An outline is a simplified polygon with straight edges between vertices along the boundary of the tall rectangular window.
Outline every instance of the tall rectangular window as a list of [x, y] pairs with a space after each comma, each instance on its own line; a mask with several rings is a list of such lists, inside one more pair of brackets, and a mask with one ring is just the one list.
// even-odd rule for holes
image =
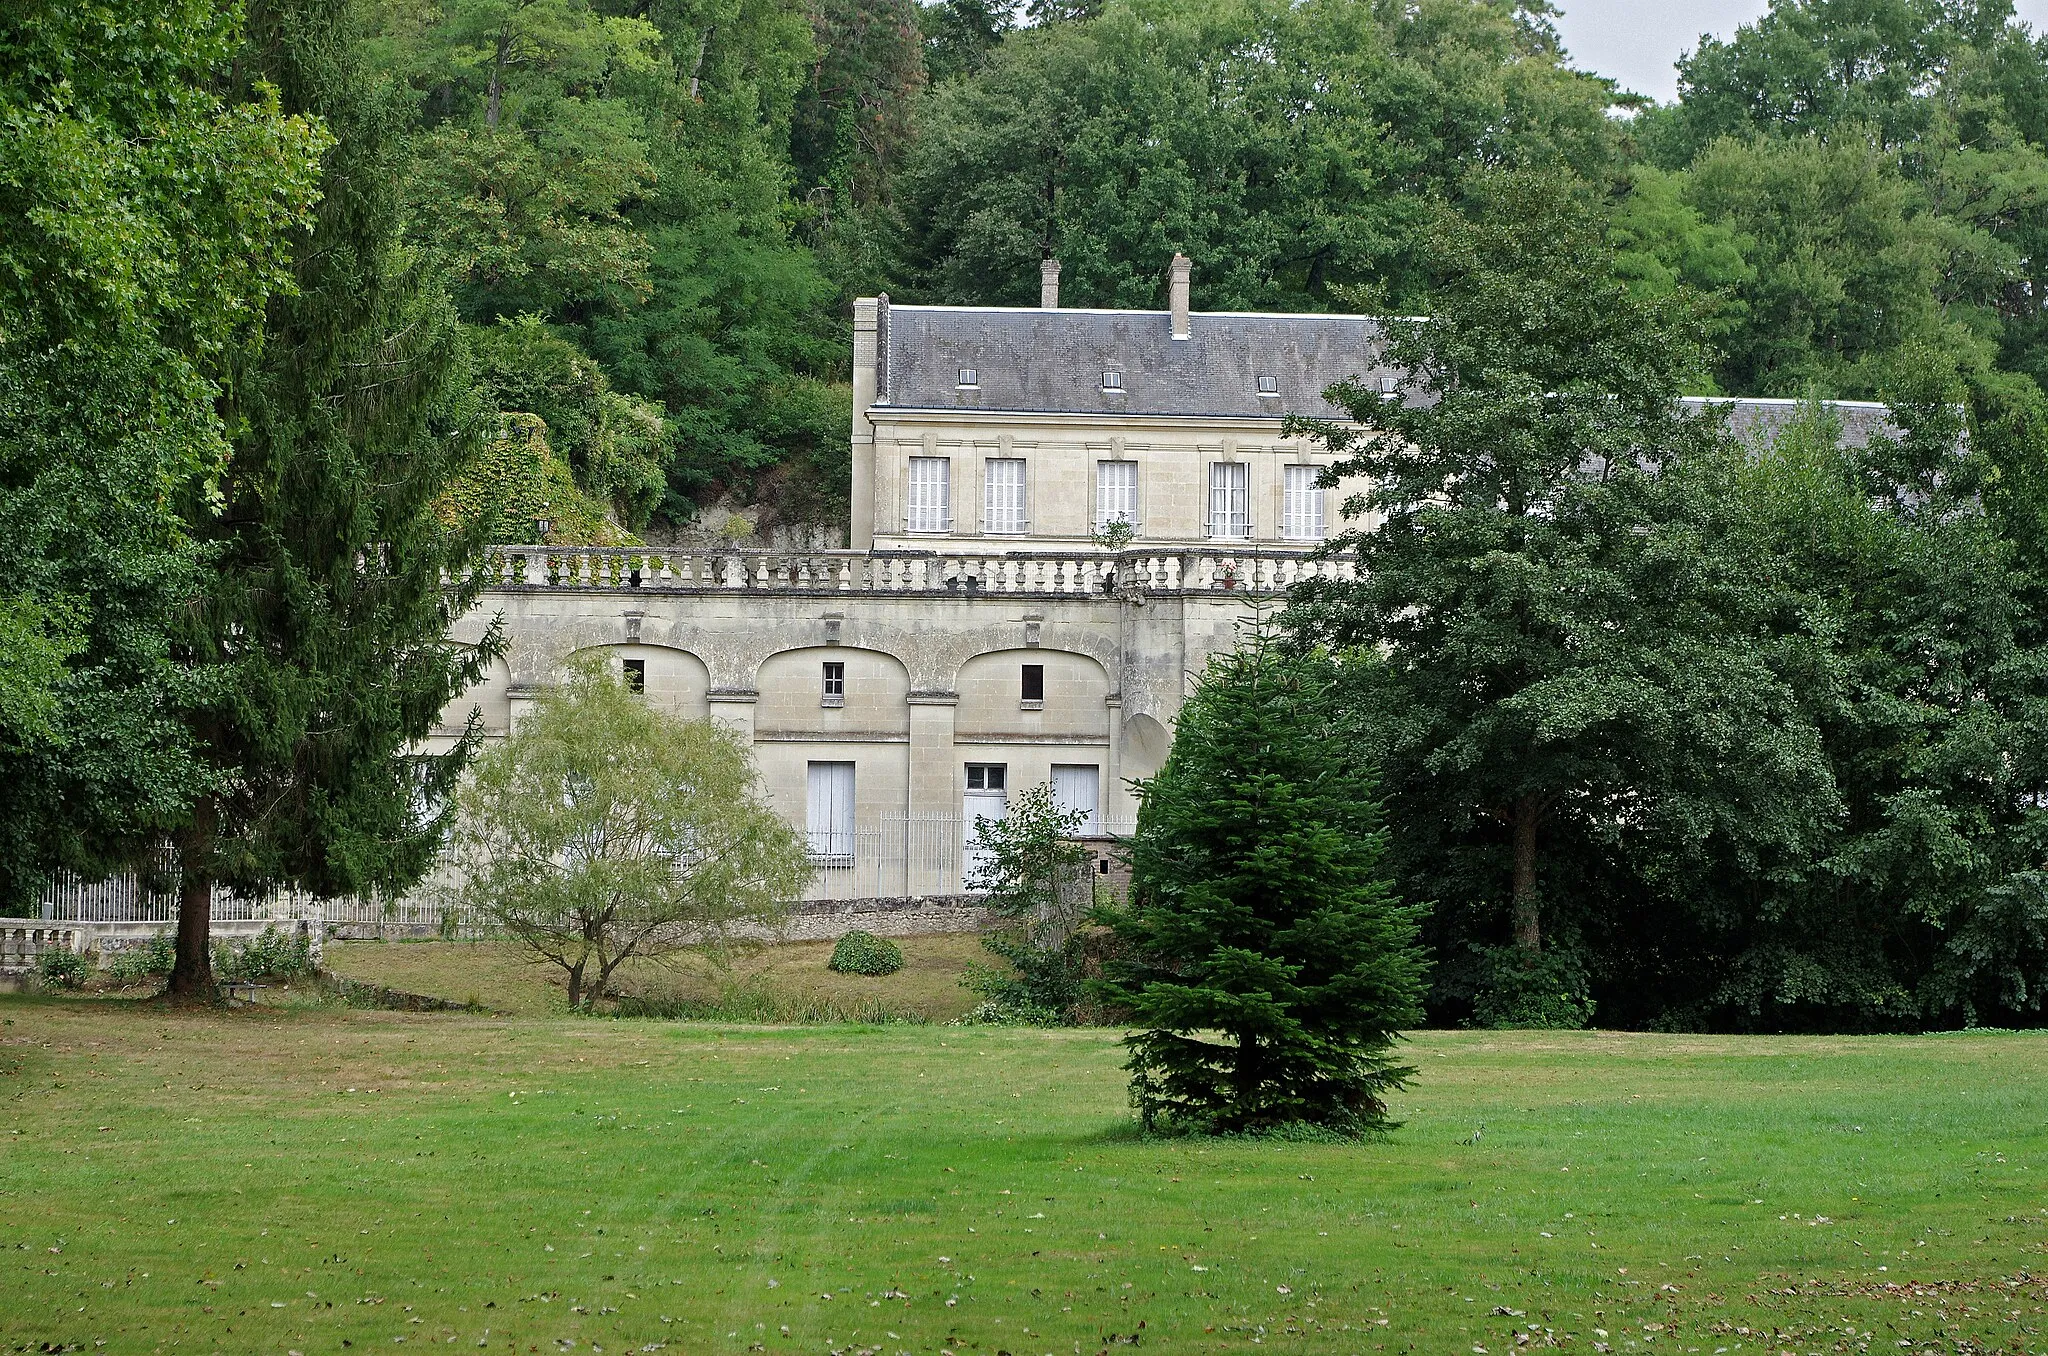
[[849, 762], [809, 762], [807, 770], [807, 813], [806, 826], [809, 850], [820, 866], [828, 868], [852, 867], [855, 849], [854, 763]]
[[1023, 535], [1028, 529], [1026, 510], [1026, 461], [1020, 458], [991, 458], [986, 461], [984, 530], [992, 534]]
[[1034, 704], [1042, 706], [1044, 698], [1044, 664], [1022, 664], [1021, 669], [1020, 700], [1028, 706]]
[[1098, 466], [1095, 523], [1098, 530], [1114, 522], [1121, 521], [1135, 526], [1137, 522], [1137, 464], [1132, 461], [1099, 461]]
[[646, 665], [645, 660], [629, 658], [622, 661], [623, 678], [627, 690], [636, 693], [645, 693]]
[[1305, 541], [1319, 541], [1325, 538], [1324, 490], [1317, 483], [1322, 468], [1312, 465], [1289, 465], [1284, 468], [1283, 536], [1290, 540]]
[[1215, 462], [1210, 464], [1207, 536], [1219, 539], [1244, 539], [1250, 536], [1249, 491], [1249, 464], [1241, 462]]
[[950, 491], [950, 459], [937, 457], [911, 457], [909, 462], [908, 510], [906, 527], [908, 531], [937, 533], [952, 531]]
[[822, 707], [840, 707], [844, 705], [845, 693], [845, 665], [843, 661], [823, 661], [822, 666]]
[[1083, 813], [1078, 832], [1091, 836], [1100, 834], [1099, 799], [1099, 767], [1095, 765], [1066, 765], [1054, 764], [1051, 769], [1051, 786], [1056, 807], [1062, 811]]

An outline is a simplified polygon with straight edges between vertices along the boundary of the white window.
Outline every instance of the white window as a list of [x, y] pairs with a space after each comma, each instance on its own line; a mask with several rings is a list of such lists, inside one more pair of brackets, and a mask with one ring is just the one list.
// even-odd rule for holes
[[1321, 468], [1313, 465], [1289, 465], [1284, 468], [1283, 534], [1288, 540], [1319, 541], [1325, 539], [1324, 491], [1317, 483]]
[[853, 866], [855, 838], [854, 764], [850, 762], [810, 762], [808, 766], [806, 827], [810, 853], [819, 865], [828, 868], [844, 868]]
[[958, 386], [962, 388], [978, 388], [978, 371], [974, 368], [960, 368]]
[[913, 532], [949, 532], [952, 528], [950, 505], [950, 459], [935, 457], [911, 457], [909, 461], [909, 478], [907, 530]]
[[1121, 521], [1135, 526], [1137, 519], [1137, 463], [1132, 461], [1098, 461], [1096, 520], [1098, 530], [1114, 522]]
[[1241, 462], [1215, 462], [1210, 465], [1209, 501], [1207, 536], [1220, 539], [1244, 539], [1250, 536], [1248, 464]]
[[1106, 392], [1121, 392], [1123, 388], [1123, 373], [1119, 371], [1111, 371], [1105, 370], [1102, 375], [1101, 389]]
[[991, 458], [986, 461], [984, 530], [992, 534], [1022, 534], [1029, 530], [1026, 512], [1025, 483], [1026, 461], [1020, 458]]
[[1092, 836], [1100, 834], [1098, 806], [1099, 786], [1099, 767], [1095, 765], [1055, 765], [1051, 768], [1051, 783], [1055, 804], [1062, 811], [1078, 811], [1084, 814], [1078, 830], [1081, 834]]

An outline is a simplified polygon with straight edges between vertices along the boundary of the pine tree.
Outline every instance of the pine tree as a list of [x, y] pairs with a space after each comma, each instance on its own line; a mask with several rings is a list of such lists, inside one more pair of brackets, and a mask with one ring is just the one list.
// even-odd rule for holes
[[363, 72], [349, 0], [261, 0], [251, 8], [237, 80], [274, 84], [286, 109], [321, 117], [336, 140], [323, 166], [321, 205], [294, 258], [295, 294], [271, 300], [261, 353], [247, 354], [228, 413], [235, 447], [213, 501], [190, 506], [194, 531], [214, 549], [215, 571], [187, 611], [180, 645], [195, 687], [181, 714], [218, 778], [176, 837], [182, 876], [174, 996], [204, 999], [214, 990], [207, 946], [215, 885], [252, 893], [287, 884], [325, 896], [401, 888], [423, 874], [440, 836], [436, 814], [469, 750], [433, 757], [411, 755], [447, 701], [475, 676], [482, 654], [461, 652], [444, 640], [447, 624], [474, 599], [444, 582], [461, 576], [469, 543], [444, 532], [429, 505], [476, 446], [456, 316], [429, 265], [399, 243], [404, 104]]
[[1386, 1095], [1413, 1072], [1389, 1058], [1398, 1028], [1419, 1018], [1425, 963], [1416, 942], [1421, 908], [1397, 900], [1384, 867], [1385, 842], [1371, 772], [1340, 756], [1334, 666], [1321, 656], [1290, 653], [1261, 633], [1238, 651], [1215, 658], [1182, 712], [1172, 753], [1158, 776], [1147, 782], [1131, 852], [1133, 905], [1115, 926], [1137, 959], [1116, 965], [1106, 990], [1148, 1028], [1127, 1039], [1134, 1102], [1147, 1126], [1250, 1132], [1304, 1122], [1357, 1134], [1388, 1126]]

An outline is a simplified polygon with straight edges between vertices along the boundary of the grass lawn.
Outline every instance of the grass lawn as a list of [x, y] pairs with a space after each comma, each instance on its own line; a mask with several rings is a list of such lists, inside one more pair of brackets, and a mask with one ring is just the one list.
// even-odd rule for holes
[[[645, 997], [756, 1010], [762, 1019], [847, 1018], [947, 1021], [967, 1011], [979, 1000], [958, 981], [969, 961], [993, 962], [974, 934], [896, 938], [906, 957], [903, 970], [883, 978], [840, 974], [827, 969], [834, 942], [787, 942], [740, 953], [722, 970], [691, 952], [660, 963], [628, 962], [620, 971], [622, 990]], [[476, 1004], [500, 1012], [523, 1015], [564, 1014], [567, 1010], [566, 988], [560, 968], [535, 962], [516, 943], [410, 941], [402, 942], [328, 942], [324, 964], [336, 974], [404, 991]]]
[[0, 998], [0, 1347], [10, 1351], [330, 1353], [425, 1346], [521, 1352], [1097, 1353], [1138, 1348], [1456, 1353], [1534, 1348], [1706, 1352], [2048, 1352], [2048, 1036], [1993, 1034], [1913, 1039], [1702, 1038], [1592, 1033], [1422, 1033], [1407, 1047], [1420, 1073], [1399, 1106], [1407, 1125], [1382, 1145], [1138, 1141], [1128, 1133], [1117, 1035], [929, 1026], [743, 1028], [680, 1023], [315, 1010], [185, 1014], [120, 1000]]

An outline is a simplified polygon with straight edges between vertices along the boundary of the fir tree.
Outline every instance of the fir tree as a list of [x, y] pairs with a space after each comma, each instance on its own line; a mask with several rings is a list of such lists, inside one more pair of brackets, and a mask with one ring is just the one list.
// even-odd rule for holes
[[441, 528], [429, 506], [475, 447], [456, 317], [430, 266], [399, 242], [404, 106], [365, 74], [348, 0], [265, 0], [252, 6], [236, 79], [275, 85], [286, 110], [319, 116], [336, 139], [323, 167], [321, 204], [294, 258], [295, 294], [271, 300], [261, 353], [246, 355], [229, 410], [234, 450], [212, 500], [191, 506], [194, 531], [209, 543], [216, 567], [185, 615], [180, 655], [195, 675], [183, 718], [217, 777], [177, 836], [182, 893], [173, 995], [204, 998], [214, 990], [207, 945], [214, 886], [252, 893], [287, 884], [325, 896], [402, 888], [424, 872], [440, 836], [436, 814], [469, 749], [434, 758], [409, 754], [483, 659], [445, 641], [446, 627], [474, 598], [444, 581], [461, 575], [467, 546]]
[[1133, 905], [1115, 924], [1136, 960], [1117, 964], [1106, 990], [1148, 1028], [1128, 1038], [1133, 1100], [1146, 1124], [1219, 1131], [1253, 1131], [1306, 1122], [1354, 1134], [1388, 1127], [1386, 1095], [1413, 1072], [1389, 1058], [1397, 1030], [1419, 1018], [1425, 964], [1416, 941], [1421, 908], [1398, 901], [1383, 865], [1385, 841], [1370, 770], [1330, 755], [1338, 730], [1334, 666], [1324, 657], [1289, 653], [1260, 633], [1245, 648], [1215, 658], [1182, 713], [1173, 750], [1160, 774], [1142, 786], [1143, 804], [1131, 851]]

